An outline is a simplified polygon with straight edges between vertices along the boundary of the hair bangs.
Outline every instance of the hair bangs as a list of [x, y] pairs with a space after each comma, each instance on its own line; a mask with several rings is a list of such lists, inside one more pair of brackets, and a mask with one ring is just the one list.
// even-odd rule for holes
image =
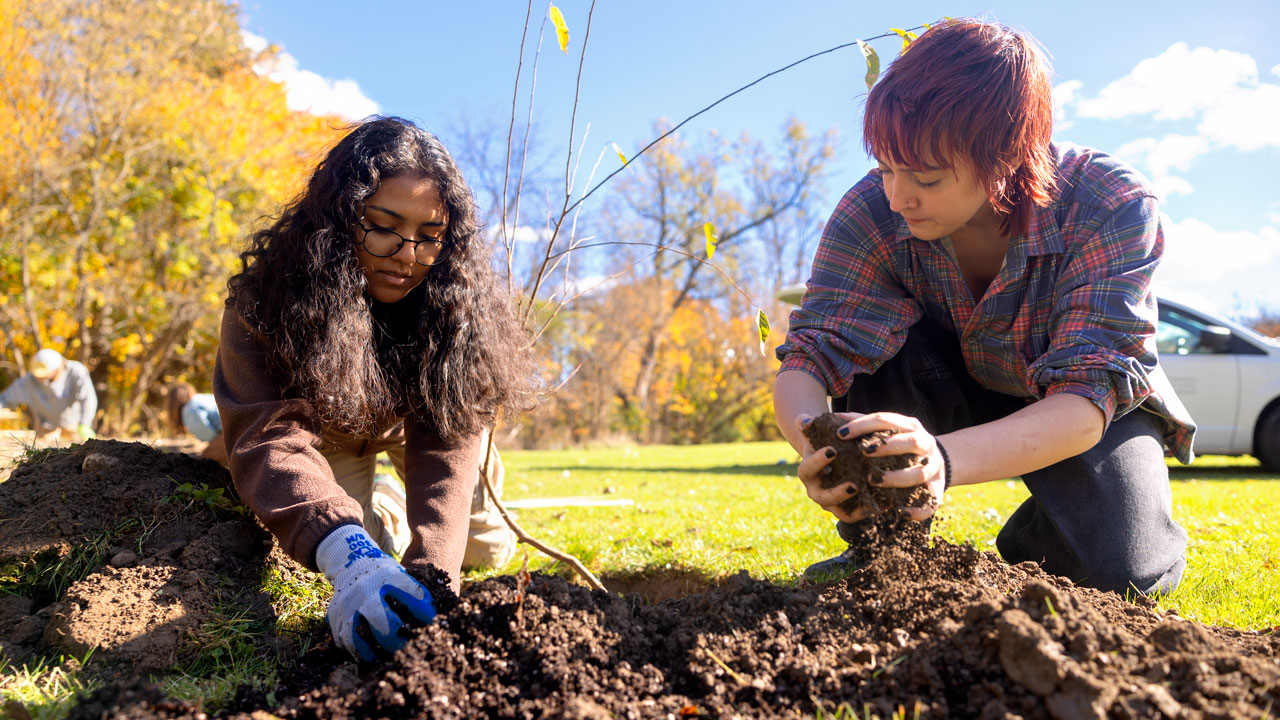
[[956, 148], [946, 141], [949, 136], [938, 117], [917, 111], [912, 104], [897, 96], [887, 94], [878, 98], [874, 109], [869, 99], [864, 125], [864, 147], [869, 154], [879, 160], [921, 169], [929, 168], [952, 169]]

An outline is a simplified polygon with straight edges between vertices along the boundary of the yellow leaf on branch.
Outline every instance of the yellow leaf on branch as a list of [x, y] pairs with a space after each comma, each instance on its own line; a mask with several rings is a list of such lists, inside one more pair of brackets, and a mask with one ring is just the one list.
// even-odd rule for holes
[[903, 43], [902, 51], [905, 52], [908, 48], [911, 42], [917, 38], [917, 35], [913, 32], [898, 28], [891, 28], [890, 31], [898, 35], [902, 39]]
[[879, 58], [875, 50], [860, 38], [857, 43], [866, 60], [867, 68], [865, 76], [865, 81], [869, 91], [872, 88], [878, 77], [880, 66]]
[[760, 351], [762, 356], [767, 356], [766, 343], [770, 333], [770, 324], [766, 315], [762, 309], [758, 309], [757, 324], [760, 342]]
[[558, 41], [562, 52], [567, 53], [567, 47], [569, 39], [569, 32], [562, 13], [555, 5], [550, 6], [549, 15], [555, 27]]

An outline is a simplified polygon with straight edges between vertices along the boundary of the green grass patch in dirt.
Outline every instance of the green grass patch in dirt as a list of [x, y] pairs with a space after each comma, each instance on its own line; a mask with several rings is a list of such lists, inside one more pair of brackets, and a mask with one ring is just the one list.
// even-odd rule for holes
[[72, 546], [67, 553], [61, 555], [55, 550], [39, 553], [29, 557], [10, 560], [0, 567], [0, 592], [32, 598], [44, 603], [63, 594], [69, 587], [83, 579], [104, 562], [106, 554], [121, 538], [144, 528], [143, 520], [131, 517], [110, 529], [87, 537]]
[[74, 697], [93, 690], [97, 685], [84, 682], [79, 675], [79, 671], [89, 656], [79, 659], [63, 656], [56, 659], [42, 658], [29, 661], [14, 668], [7, 660], [0, 658], [0, 711], [4, 716], [22, 717], [28, 715], [34, 720], [58, 720], [66, 716], [74, 704]]
[[276, 618], [276, 631], [284, 635], [309, 633], [325, 620], [329, 600], [332, 595], [332, 587], [322, 574], [301, 571], [284, 575], [279, 567], [269, 566], [264, 569], [263, 576], [259, 587], [269, 595]]
[[162, 685], [164, 692], [172, 697], [201, 701], [205, 707], [212, 709], [220, 708], [230, 701], [241, 686], [248, 686], [267, 692], [276, 687], [277, 659], [270, 653], [262, 653], [253, 641], [269, 629], [262, 620], [254, 618], [243, 608], [223, 606], [218, 608], [213, 620], [204, 624], [192, 639], [200, 648], [198, 655], [191, 661], [167, 675]]

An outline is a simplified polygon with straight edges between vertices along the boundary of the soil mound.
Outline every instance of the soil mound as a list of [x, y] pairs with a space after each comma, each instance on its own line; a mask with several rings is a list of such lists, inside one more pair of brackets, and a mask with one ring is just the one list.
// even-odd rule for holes
[[[130, 678], [164, 672], [196, 657], [206, 626], [229, 614], [263, 620], [273, 615], [267, 597], [254, 590], [268, 562], [273, 540], [236, 500], [227, 471], [217, 463], [182, 454], [161, 452], [143, 444], [93, 440], [73, 448], [38, 450], [0, 486], [0, 563], [6, 577], [19, 577], [0, 593], [0, 653], [14, 664], [39, 654], [83, 658], [92, 653], [91, 671], [111, 677]], [[270, 562], [290, 562], [279, 556]]]
[[[820, 711], [847, 717], [1256, 718], [1274, 716], [1280, 703], [1280, 641], [1273, 635], [1206, 626], [1153, 610], [1152, 604], [1075, 586], [1030, 564], [1007, 566], [994, 555], [904, 531], [899, 542], [871, 547], [867, 565], [845, 581], [824, 587], [787, 587], [761, 582], [741, 573], [699, 593], [650, 604], [635, 596], [591, 591], [553, 576], [504, 576], [469, 585], [437, 623], [416, 630], [406, 649], [384, 663], [356, 665], [329, 645], [281, 662], [291, 669], [269, 701], [259, 692], [245, 692], [216, 717], [261, 720], [265, 718], [520, 718], [813, 717]], [[202, 503], [188, 503], [180, 521], [202, 527], [180, 552], [143, 539], [135, 568], [149, 568], [148, 582], [177, 591], [183, 586], [171, 578], [206, 564], [219, 573], [237, 572], [216, 563], [213, 554], [236, 556], [259, 569], [276, 560], [264, 552], [264, 535], [219, 528], [242, 519], [225, 519]], [[81, 701], [72, 718], [209, 718], [198, 705], [169, 699], [122, 671], [118, 680]], [[89, 483], [84, 452], [105, 450], [92, 443], [59, 470]], [[166, 491], [150, 467], [137, 467], [127, 475]], [[82, 580], [117, 577], [119, 570], [104, 562]], [[17, 472], [0, 490], [0, 510], [9, 523], [8, 484], [25, 477]], [[109, 637], [118, 614], [99, 614], [99, 637]], [[173, 461], [203, 472], [201, 461], [148, 458], [153, 466]], [[101, 591], [79, 594], [91, 610]], [[165, 602], [153, 593], [140, 593], [137, 602]], [[51, 513], [35, 502], [24, 513]], [[203, 542], [220, 552], [189, 551]], [[39, 611], [42, 600], [32, 599], [28, 611]], [[225, 550], [239, 542], [243, 555]]]

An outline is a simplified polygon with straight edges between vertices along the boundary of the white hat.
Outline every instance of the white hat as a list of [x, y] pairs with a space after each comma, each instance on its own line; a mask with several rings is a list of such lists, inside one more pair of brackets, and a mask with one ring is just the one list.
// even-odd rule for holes
[[64, 359], [62, 355], [53, 349], [46, 348], [38, 351], [33, 357], [30, 369], [31, 374], [37, 379], [44, 380], [56, 374], [63, 365]]

